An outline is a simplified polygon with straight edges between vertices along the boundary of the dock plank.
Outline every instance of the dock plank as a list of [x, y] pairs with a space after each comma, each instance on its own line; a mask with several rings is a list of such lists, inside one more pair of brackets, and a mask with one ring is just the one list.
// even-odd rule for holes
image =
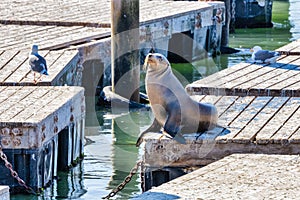
[[137, 200], [141, 199], [145, 200], [156, 199], [238, 199], [297, 199], [299, 195], [300, 183], [296, 177], [300, 176], [299, 168], [300, 166], [300, 162], [299, 155], [274, 155], [252, 154], [234, 154], [216, 162], [210, 164], [197, 170], [156, 187], [132, 199]]
[[[296, 99], [292, 97], [287, 102], [270, 121], [257, 133], [256, 137], [256, 141], [258, 144], [277, 143], [287, 143], [288, 138], [293, 131], [289, 131], [284, 127], [286, 123], [290, 123], [289, 120], [293, 114], [294, 113], [299, 109], [300, 103], [299, 99]], [[288, 137], [287, 137], [286, 133], [289, 132]]]
[[[256, 98], [252, 96], [248, 96], [246, 97], [240, 97], [235, 100], [227, 110], [224, 110], [223, 114], [219, 117], [218, 122], [218, 124], [222, 125], [225, 127], [231, 127], [231, 128], [235, 125], [231, 126], [232, 121], [234, 121], [251, 103], [251, 102]], [[237, 133], [233, 127], [230, 132], [229, 134], [217, 136], [216, 140], [224, 142], [230, 142], [234, 137]], [[220, 108], [219, 106], [218, 109]]]
[[[276, 63], [268, 65], [263, 65], [249, 64], [239, 70], [239, 65], [223, 70], [205, 78], [187, 85], [186, 88], [187, 92], [192, 95], [232, 95], [243, 96], [247, 95], [270, 96], [278, 96], [287, 95], [300, 96], [300, 92], [296, 89], [300, 88], [299, 77], [300, 72], [299, 68], [300, 64], [300, 56], [291, 55], [293, 56], [282, 56], [280, 60]], [[233, 69], [238, 69], [238, 70], [233, 71]], [[283, 91], [289, 91], [284, 93]]]
[[[0, 45], [0, 50], [15, 49], [28, 49], [30, 44], [37, 43], [40, 45], [40, 49], [51, 49], [66, 48], [95, 40], [110, 37], [111, 16], [110, 1], [103, 1], [99, 2], [95, 0], [89, 0], [84, 2], [72, 0], [73, 1], [61, 2], [47, 1], [42, 3], [36, 0], [31, 1], [24, 4], [24, 2], [12, 2], [8, 0], [4, 0], [0, 6], [0, 34], [4, 37], [0, 39], [4, 41]], [[169, 20], [179, 20], [181, 23], [180, 17], [185, 16], [187, 19], [194, 18], [196, 14], [200, 12], [204, 15], [208, 13], [212, 14], [212, 8], [225, 6], [223, 3], [190, 2], [168, 1], [148, 1], [144, 0], [140, 2], [140, 25], [144, 26], [165, 21], [172, 23], [174, 22]], [[202, 21], [203, 25], [212, 25], [210, 17], [205, 20], [203, 17]], [[40, 9], [33, 10], [30, 8], [38, 6]], [[168, 12], [165, 12], [165, 8], [168, 8]], [[175, 29], [169, 29], [169, 31], [175, 31]]]
[[227, 126], [231, 128], [230, 130], [231, 130], [230, 134], [225, 136], [222, 138], [224, 141], [225, 137], [227, 141], [230, 142], [244, 143], [248, 143], [251, 141], [250, 138], [244, 137], [236, 137], [251, 121], [260, 111], [272, 98], [270, 97], [256, 97], [253, 101], [252, 99], [250, 103], [239, 115], [229, 122]]
[[300, 45], [300, 40], [295, 40], [297, 41], [294, 41], [284, 46], [277, 49], [275, 50], [277, 51], [283, 53], [281, 54], [292, 55], [299, 55], [300, 51], [296, 51], [296, 50]]
[[[261, 129], [266, 125], [283, 106], [287, 101], [289, 97], [274, 97], [263, 107], [262, 108], [248, 124], [244, 127], [242, 131], [240, 131], [238, 135], [234, 137], [233, 142], [237, 141], [246, 140], [254, 141], [256, 140], [256, 136]], [[269, 136], [267, 135], [269, 134], [265, 135], [263, 136]], [[271, 137], [267, 138], [270, 139], [270, 138]]]
[[[27, 57], [25, 62], [17, 69], [16, 69], [14, 73], [9, 76], [4, 82], [8, 85], [10, 85], [14, 83], [25, 82], [32, 82], [34, 77], [33, 78], [33, 73], [31, 72], [30, 67], [28, 61], [28, 57]], [[47, 66], [49, 68], [57, 58], [61, 55], [62, 51], [39, 51], [39, 54], [43, 56], [46, 60]]]
[[[8, 97], [1, 103], [0, 112], [0, 126], [2, 146], [5, 149], [10, 149], [14, 148], [18, 149], [23, 148], [28, 149], [41, 147], [45, 143], [50, 140], [63, 129], [73, 123], [83, 120], [85, 113], [85, 108], [84, 89], [80, 87], [58, 86], [46, 86], [42, 87], [36, 86], [11, 86], [5, 87], [1, 86], [1, 95]], [[18, 132], [11, 134], [10, 132], [19, 130]], [[10, 141], [19, 141], [15, 143]]]
[[[74, 74], [70, 73], [71, 70], [76, 72], [77, 64], [80, 63], [80, 59], [79, 54], [77, 50], [63, 50], [53, 51], [43, 50], [39, 51], [40, 55], [45, 57], [47, 64], [49, 76], [42, 76], [40, 81], [37, 83], [33, 82], [34, 78], [34, 74], [31, 70], [28, 62], [29, 50], [15, 51], [8, 50], [6, 55], [13, 55], [11, 59], [0, 69], [0, 86], [31, 85], [62, 85], [64, 84], [60, 79], [67, 74], [72, 78]], [[71, 85], [76, 85], [75, 79], [72, 83], [72, 79], [65, 81], [65, 84]], [[38, 73], [37, 76], [41, 76]]]
[[15, 55], [14, 59], [13, 59], [4, 66], [2, 68], [0, 71], [0, 82], [5, 82], [5, 80], [15, 72], [19, 67], [21, 65], [25, 62], [28, 57], [29, 52], [22, 51]]
[[16, 51], [4, 51], [0, 56], [0, 69], [1, 69], [16, 56], [19, 53]]

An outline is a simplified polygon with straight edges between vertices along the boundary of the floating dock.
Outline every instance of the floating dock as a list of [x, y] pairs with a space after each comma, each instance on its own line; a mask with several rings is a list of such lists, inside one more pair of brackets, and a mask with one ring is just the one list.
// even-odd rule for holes
[[297, 48], [298, 40], [291, 45], [279, 48], [287, 53], [278, 58], [277, 63], [266, 65], [260, 65], [248, 63], [242, 63], [226, 69], [188, 85], [186, 88], [191, 97], [200, 102], [214, 104], [217, 108], [219, 113], [218, 126], [214, 129], [201, 134], [185, 134], [186, 144], [182, 144], [164, 137], [160, 139], [161, 134], [157, 133], [152, 133], [145, 137], [144, 156], [144, 161], [146, 166], [145, 175], [145, 190], [169, 181], [188, 172], [191, 169], [206, 165], [212, 163], [232, 154], [240, 153], [290, 155], [299, 155], [300, 151], [300, 127], [298, 121], [300, 117], [300, 98], [299, 94], [300, 56], [294, 51], [293, 55], [290, 55], [291, 50]]
[[74, 86], [81, 86], [83, 66], [82, 65], [82, 59], [79, 55], [78, 50], [67, 50], [49, 51], [47, 50], [41, 51], [38, 53], [46, 58], [47, 65], [49, 76], [42, 75], [40, 82], [34, 83], [34, 74], [31, 70], [28, 61], [29, 51], [25, 50], [5, 50], [0, 52], [0, 86], [36, 86], [34, 85], [43, 86], [61, 86], [65, 85]]
[[201, 135], [197, 134], [184, 134], [188, 144], [182, 145], [173, 140], [163, 138], [159, 140], [157, 139], [162, 135], [153, 133], [146, 137], [144, 157], [146, 164], [152, 167], [158, 167], [171, 166], [176, 167], [199, 166], [208, 164], [234, 153], [255, 153], [278, 154], [300, 154], [299, 142], [300, 143], [299, 127], [296, 120], [300, 117], [300, 97], [264, 97], [246, 96], [242, 97], [234, 96], [199, 96], [201, 103], [212, 103], [217, 107], [219, 114], [218, 127]]
[[252, 154], [234, 154], [176, 179], [156, 187], [131, 200], [174, 199], [215, 199], [213, 200], [233, 199], [298, 199], [299, 196], [300, 186], [298, 179], [300, 175], [299, 166], [300, 168], [300, 159], [299, 155], [274, 155]]
[[[0, 112], [0, 129], [1, 149], [6, 156], [8, 162], [12, 163], [12, 168], [18, 173], [20, 178], [24, 180], [27, 185], [37, 191], [41, 188], [45, 187], [50, 184], [57, 175], [57, 170], [62, 169], [66, 169], [83, 156], [83, 142], [84, 130], [85, 104], [84, 89], [80, 87], [56, 86], [46, 86], [42, 87], [36, 86], [0, 86], [1, 97], [0, 100], [1, 105]], [[9, 185], [12, 191], [24, 190], [13, 177], [9, 169], [5, 164], [4, 160], [0, 160], [0, 185]]]
[[248, 95], [263, 96], [289, 96], [300, 97], [300, 81], [299, 83], [300, 75], [300, 57], [296, 55], [291, 55], [287, 56], [283, 55], [278, 59], [276, 63], [268, 65], [261, 65], [246, 63], [241, 63], [228, 68], [186, 86], [186, 89], [190, 95], [231, 95], [244, 96]]
[[[1, 3], [0, 24], [0, 71], [1, 113], [0, 117], [1, 133], [0, 137], [2, 150], [7, 156], [13, 167], [29, 186], [37, 190], [50, 184], [55, 176], [57, 170], [68, 168], [82, 154], [82, 142], [84, 122], [84, 97], [83, 90], [73, 86], [84, 86], [92, 96], [98, 85], [106, 85], [110, 79], [111, 49], [110, 1], [98, 1], [94, 0], [82, 1], [75, 0], [63, 2], [46, 1], [42, 2], [35, 0], [28, 2], [6, 0]], [[224, 21], [224, 2], [189, 2], [155, 1], [140, 0], [140, 48], [145, 55], [153, 47], [165, 54], [169, 51], [185, 53], [187, 49], [194, 59], [200, 54], [206, 56], [207, 52], [218, 51], [221, 38], [221, 32]], [[45, 56], [49, 70], [49, 76], [43, 76], [41, 81], [36, 84], [33, 83], [33, 73], [29, 71], [28, 56], [32, 44], [38, 44], [41, 56]], [[11, 186], [11, 191], [19, 189], [18, 183], [14, 180], [1, 159], [0, 164], [0, 170], [6, 173], [0, 173], [0, 184], [5, 184]], [[177, 44], [179, 34], [184, 47], [177, 49], [169, 48]], [[217, 10], [222, 10], [223, 15], [217, 21], [215, 17]], [[189, 39], [188, 43], [183, 39], [187, 34]]]
[[[51, 2], [53, 1], [40, 2], [36, 0], [28, 2], [9, 1], [7, 0], [0, 5], [1, 12], [0, 17], [0, 33], [3, 37], [1, 38], [0, 51], [14, 50], [12, 51], [28, 50], [33, 43], [38, 44], [40, 50], [47, 50], [74, 49], [79, 50], [83, 68], [88, 76], [88, 82], [94, 89], [98, 86], [102, 88], [110, 83], [111, 49], [111, 23], [110, 1], [103, 1], [89, 0], [84, 2], [75, 0], [64, 2]], [[169, 51], [187, 60], [195, 59], [219, 51], [221, 39], [221, 34], [225, 16], [225, 7], [223, 2], [202, 2], [156, 1], [140, 0], [140, 35], [139, 39], [142, 56], [146, 55], [153, 48], [162, 53], [167, 55]], [[216, 23], [215, 16], [218, 9], [222, 10], [221, 21]], [[83, 81], [84, 86], [88, 85]]]

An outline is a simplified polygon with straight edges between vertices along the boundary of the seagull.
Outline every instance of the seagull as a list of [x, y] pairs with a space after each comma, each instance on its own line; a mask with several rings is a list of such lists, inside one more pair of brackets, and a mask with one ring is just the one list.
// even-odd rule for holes
[[[42, 56], [38, 54], [38, 46], [36, 45], [32, 45], [32, 49], [30, 54], [29, 57], [29, 64], [31, 69], [34, 73], [34, 83], [37, 83], [38, 80], [41, 80], [41, 76], [44, 75], [49, 75], [47, 69], [46, 61]], [[40, 78], [39, 76], [37, 80], [36, 78], [36, 72], [40, 73]]]
[[277, 58], [280, 56], [280, 53], [275, 51], [263, 50], [262, 49], [260, 46], [255, 46], [249, 51], [253, 52], [252, 55], [251, 59], [256, 63], [265, 63], [269, 64], [271, 63], [275, 63]]

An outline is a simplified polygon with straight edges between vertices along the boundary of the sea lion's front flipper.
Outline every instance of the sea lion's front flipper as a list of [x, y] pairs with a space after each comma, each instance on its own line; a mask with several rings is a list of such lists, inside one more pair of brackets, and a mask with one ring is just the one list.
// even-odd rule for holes
[[146, 133], [151, 132], [159, 132], [161, 128], [161, 126], [156, 119], [157, 118], [155, 118], [151, 126], [144, 131], [140, 133], [140, 134], [137, 140], [136, 145], [137, 147], [140, 146], [140, 145], [143, 141], [143, 137]]
[[[170, 111], [164, 126], [164, 131], [168, 134], [174, 139], [178, 142], [182, 144], [185, 144], [186, 142], [184, 137], [180, 134], [181, 130], [181, 118], [180, 109], [173, 109], [172, 111], [170, 108]], [[179, 110], [179, 112], [177, 111]]]

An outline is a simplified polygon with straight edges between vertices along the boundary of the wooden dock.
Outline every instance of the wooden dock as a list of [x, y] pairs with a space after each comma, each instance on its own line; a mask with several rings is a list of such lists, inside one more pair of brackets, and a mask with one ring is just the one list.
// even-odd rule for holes
[[300, 97], [300, 90], [299, 92], [300, 85], [299, 78], [300, 80], [300, 56], [293, 55], [289, 56], [281, 56], [275, 64], [267, 65], [261, 65], [246, 63], [241, 63], [228, 68], [186, 86], [186, 90], [192, 95], [200, 95], [204, 94], [211, 95], [234, 95], [243, 96], [247, 95], [264, 96], [289, 96]]
[[[0, 6], [1, 11], [0, 18], [0, 33], [3, 37], [0, 39], [3, 41], [0, 45], [0, 50], [17, 49], [27, 49], [33, 43], [38, 43], [41, 49], [57, 49], [70, 47], [110, 37], [110, 1], [100, 1], [92, 0], [84, 1], [73, 0], [65, 2], [46, 1], [42, 2], [35, 0], [28, 2], [11, 1], [5, 0]], [[162, 33], [160, 29], [164, 28], [163, 24], [167, 21], [169, 22], [174, 21], [168, 25], [174, 28], [175, 23], [179, 22], [181, 27], [182, 24], [187, 30], [191, 28], [190, 19], [193, 19], [198, 12], [202, 12], [208, 16], [203, 17], [203, 25], [211, 24], [212, 11], [212, 7], [217, 7], [223, 5], [223, 3], [186, 2], [160, 1], [155, 1], [141, 0], [140, 5], [140, 22], [141, 26], [154, 26], [152, 30], [156, 32], [156, 37]], [[169, 28], [169, 34], [173, 30]]]
[[29, 50], [7, 50], [3, 51], [0, 51], [0, 86], [26, 86], [30, 85], [32, 86], [36, 85], [41, 86], [61, 86], [65, 85], [77, 86], [81, 85], [83, 68], [82, 67], [82, 59], [79, 55], [78, 50], [69, 50], [47, 51], [49, 50], [39, 51], [40, 55], [44, 56], [47, 62], [49, 76], [43, 76], [39, 82], [35, 83], [33, 81], [34, 78], [28, 62]]
[[217, 160], [234, 153], [255, 153], [278, 154], [299, 154], [300, 150], [299, 146], [300, 140], [300, 130], [297, 121], [300, 116], [300, 98], [296, 97], [263, 97], [247, 96], [243, 97], [233, 96], [200, 96], [201, 102], [214, 103], [218, 109], [219, 113], [219, 117], [218, 124], [221, 126], [199, 136], [199, 134], [184, 134], [188, 144], [183, 145], [167, 138], [159, 140], [160, 134], [156, 133], [147, 134], [150, 136], [145, 138], [144, 157], [146, 164], [151, 167], [182, 167], [206, 165]]
[[[214, 129], [201, 134], [184, 134], [187, 144], [180, 144], [173, 140], [166, 138], [159, 139], [162, 134], [156, 133], [149, 133], [145, 139], [144, 154], [144, 161], [146, 166], [145, 177], [145, 190], [149, 189], [153, 186], [157, 186], [184, 174], [194, 168], [212, 163], [232, 154], [254, 154], [299, 155], [300, 151], [300, 127], [298, 121], [300, 117], [300, 56], [296, 54], [296, 48], [298, 41], [279, 49], [287, 53], [278, 58], [277, 63], [266, 65], [260, 65], [248, 63], [242, 63], [223, 70], [205, 78], [188, 85], [186, 88], [191, 97], [200, 102], [214, 104], [217, 108], [219, 113], [218, 126]], [[293, 56], [289, 52], [293, 51]]]
[[300, 185], [297, 178], [300, 174], [299, 168], [300, 166], [300, 159], [299, 155], [274, 155], [252, 154], [234, 154], [216, 162], [208, 165], [195, 171], [164, 184], [158, 187], [155, 187], [148, 191], [132, 199], [132, 200], [171, 199], [203, 199], [207, 200], [212, 199], [216, 200], [220, 199], [255, 199], [259, 200], [264, 199], [298, 199], [300, 192]]
[[[0, 101], [1, 106], [0, 111], [0, 131], [1, 146], [4, 154], [6, 154], [8, 161], [12, 163], [13, 169], [18, 172], [19, 176], [31, 187], [37, 190], [48, 185], [56, 175], [58, 169], [65, 169], [72, 165], [72, 163], [82, 156], [83, 150], [84, 123], [85, 111], [85, 104], [84, 89], [80, 87], [56, 86], [46, 86], [42, 87], [36, 86], [1, 86], [0, 89], [1, 96]], [[20, 186], [14, 179], [2, 160], [0, 160], [0, 185], [9, 185], [12, 191]]]
[[283, 55], [279, 58], [278, 58], [276, 63], [267, 65], [260, 65], [248, 63], [241, 63], [220, 71], [203, 79], [196, 81], [191, 84], [187, 85], [186, 89], [190, 95], [231, 95], [244, 96], [248, 95], [259, 96], [289, 96], [300, 97], [300, 40], [291, 43], [278, 49]]
[[288, 44], [277, 49], [275, 50], [277, 51], [281, 53], [281, 54], [290, 55], [300, 55], [300, 39], [295, 41], [294, 41]]

